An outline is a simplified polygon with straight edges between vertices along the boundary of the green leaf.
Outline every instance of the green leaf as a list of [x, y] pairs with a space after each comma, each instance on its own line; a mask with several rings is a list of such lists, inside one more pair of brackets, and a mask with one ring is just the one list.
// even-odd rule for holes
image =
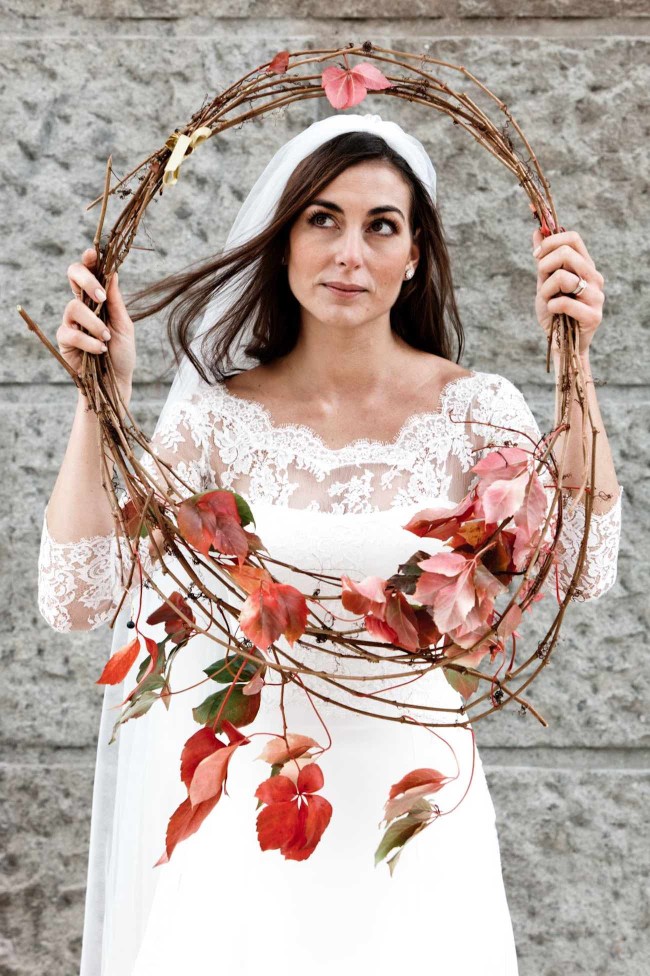
[[126, 707], [119, 718], [114, 725], [109, 744], [113, 743], [116, 739], [116, 735], [119, 726], [130, 719], [139, 717], [145, 714], [153, 704], [161, 696], [154, 691], [147, 691], [143, 695], [139, 695], [135, 701]]
[[143, 682], [138, 692], [138, 698], [141, 693], [158, 690], [164, 687], [165, 683], [165, 679], [163, 675], [159, 673], [153, 672]]
[[221, 731], [223, 720], [226, 719], [237, 727], [248, 724], [253, 721], [259, 709], [262, 694], [244, 695], [238, 682], [210, 696], [192, 710], [193, 717], [197, 723], [204, 725], [214, 722], [224, 700], [232, 688], [231, 692], [221, 714], [216, 728], [217, 732]]
[[422, 797], [405, 816], [395, 821], [387, 828], [381, 841], [375, 853], [375, 866], [386, 857], [389, 852], [395, 848], [400, 848], [397, 854], [387, 862], [392, 875], [401, 851], [409, 840], [427, 826], [427, 822], [432, 811], [431, 805]]
[[241, 519], [242, 527], [252, 522], [255, 526], [256, 524], [252, 512], [249, 505], [243, 497], [237, 493], [233, 492], [237, 506], [238, 512]]
[[229, 684], [234, 681], [240, 666], [244, 663], [244, 667], [235, 683], [245, 683], [253, 677], [258, 667], [245, 659], [239, 652], [227, 659], [223, 658], [215, 662], [204, 669], [204, 673], [216, 682], [224, 684]]
[[450, 668], [444, 667], [442, 669], [448, 682], [454, 690], [460, 693], [465, 702], [474, 694], [478, 687], [480, 679], [476, 676]]

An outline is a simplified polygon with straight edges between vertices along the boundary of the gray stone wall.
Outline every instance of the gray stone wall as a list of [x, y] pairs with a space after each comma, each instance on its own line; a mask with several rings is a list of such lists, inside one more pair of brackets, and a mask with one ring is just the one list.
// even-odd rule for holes
[[[379, 46], [418, 51], [468, 67], [506, 102], [530, 139], [551, 184], [562, 225], [579, 230], [605, 279], [607, 303], [592, 357], [602, 409], [625, 492], [623, 541], [617, 585], [601, 600], [574, 607], [551, 665], [532, 690], [532, 700], [550, 722], [547, 729], [508, 710], [475, 727], [497, 810], [502, 858], [523, 976], [640, 976], [648, 971], [648, 868], [647, 565], [642, 565], [650, 499], [646, 450], [650, 417], [650, 359], [647, 352], [649, 18], [644, 0], [450, 0], [357, 0], [325, 10], [321, 3], [280, 0], [200, 3], [195, 0], [50, 2], [6, 0], [0, 13], [2, 140], [0, 193], [2, 199], [0, 388], [5, 475], [2, 481], [3, 622], [0, 722], [3, 810], [1, 815], [0, 976], [71, 976], [78, 971], [94, 757], [102, 693], [95, 683], [108, 651], [109, 631], [63, 635], [49, 629], [36, 608], [37, 558], [43, 512], [63, 457], [74, 409], [75, 390], [14, 309], [20, 301], [52, 339], [69, 296], [65, 269], [92, 240], [98, 212], [84, 208], [102, 189], [107, 155], [122, 176], [191, 116], [205, 98], [284, 47], [294, 50], [371, 40]], [[542, 371], [543, 345], [533, 310], [535, 284], [528, 202], [508, 173], [442, 115], [371, 93], [359, 109], [393, 117], [424, 141], [437, 168], [439, 201], [448, 236], [469, 347], [464, 364], [505, 374], [524, 390], [543, 428], [552, 420], [552, 382]], [[330, 111], [325, 99], [301, 102], [279, 120], [250, 125], [206, 144], [184, 167], [178, 185], [150, 207], [142, 229], [155, 251], [133, 251], [120, 275], [125, 292], [218, 249], [243, 198], [269, 155], [293, 133]], [[139, 323], [136, 416], [151, 431], [171, 377], [161, 319]], [[482, 906], [469, 904], [468, 938], [473, 914]]]

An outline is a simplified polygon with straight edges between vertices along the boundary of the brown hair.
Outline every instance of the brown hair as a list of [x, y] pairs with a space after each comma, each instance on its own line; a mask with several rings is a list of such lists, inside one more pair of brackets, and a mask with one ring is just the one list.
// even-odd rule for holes
[[399, 171], [410, 188], [410, 227], [413, 237], [419, 228], [420, 255], [414, 276], [403, 284], [400, 294], [390, 311], [391, 328], [410, 346], [451, 360], [454, 332], [457, 346], [455, 362], [459, 362], [464, 346], [463, 329], [455, 299], [449, 258], [439, 214], [427, 190], [406, 161], [379, 136], [363, 131], [343, 132], [320, 146], [298, 164], [285, 186], [271, 223], [259, 234], [244, 243], [165, 278], [133, 294], [126, 305], [151, 296], [163, 296], [139, 311], [130, 312], [135, 322], [161, 310], [178, 298], [167, 320], [167, 333], [178, 366], [180, 355], [177, 346], [185, 353], [206, 382], [211, 382], [190, 346], [192, 322], [205, 310], [214, 292], [254, 265], [250, 282], [240, 302], [209, 328], [201, 342], [201, 352], [212, 380], [221, 381], [228, 375], [223, 365], [233, 344], [248, 321], [252, 325], [251, 340], [245, 348], [246, 354], [265, 364], [290, 352], [297, 341], [300, 324], [300, 305], [289, 288], [286, 264], [282, 264], [293, 222], [315, 196], [347, 167], [368, 160], [385, 160]]

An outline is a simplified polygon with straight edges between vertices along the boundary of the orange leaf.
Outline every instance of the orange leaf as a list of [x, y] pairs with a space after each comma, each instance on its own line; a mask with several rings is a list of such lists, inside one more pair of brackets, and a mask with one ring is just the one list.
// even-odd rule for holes
[[267, 68], [267, 73], [276, 73], [281, 74], [286, 72], [288, 66], [289, 56], [289, 50], [283, 50], [277, 53]]
[[121, 702], [120, 707], [126, 704], [127, 701], [132, 700], [137, 691], [153, 671], [158, 659], [158, 645], [156, 641], [151, 638], [145, 636], [145, 641], [150, 657], [149, 663], [139, 682], [135, 686], [129, 693], [123, 702]]
[[249, 594], [257, 591], [261, 581], [264, 580], [272, 582], [271, 574], [266, 569], [246, 564], [239, 566], [229, 566], [226, 571], [242, 589]]
[[140, 648], [140, 642], [137, 635], [134, 639], [113, 654], [106, 663], [104, 668], [100, 677], [96, 682], [98, 684], [108, 684], [112, 685], [117, 684], [125, 678], [133, 665], [138, 655]]

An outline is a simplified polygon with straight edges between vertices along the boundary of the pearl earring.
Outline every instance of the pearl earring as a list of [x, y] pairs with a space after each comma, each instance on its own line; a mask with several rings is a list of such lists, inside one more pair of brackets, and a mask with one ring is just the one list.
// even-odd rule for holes
[[413, 277], [414, 273], [414, 268], [410, 267], [406, 269], [405, 274], [405, 279], [409, 280]]

